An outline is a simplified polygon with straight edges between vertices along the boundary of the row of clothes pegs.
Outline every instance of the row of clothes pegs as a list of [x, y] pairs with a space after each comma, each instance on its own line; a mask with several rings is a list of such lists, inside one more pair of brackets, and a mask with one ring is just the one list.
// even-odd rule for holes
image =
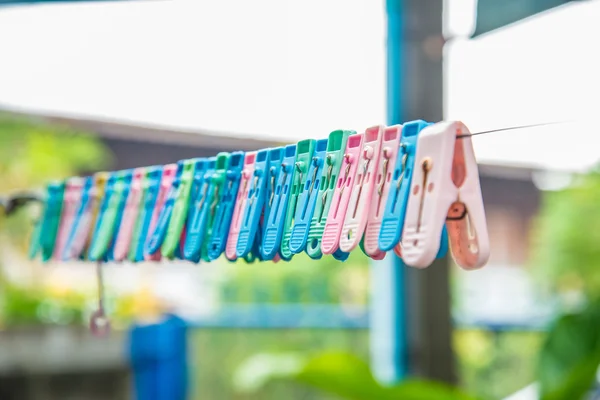
[[357, 246], [369, 257], [380, 260], [392, 249], [409, 266], [423, 268], [446, 254], [449, 244], [456, 263], [467, 270], [482, 267], [489, 257], [489, 243], [477, 167], [469, 130], [460, 122], [442, 122], [433, 124], [418, 120], [401, 125], [370, 127], [363, 133], [340, 130], [332, 132], [327, 139], [301, 141], [296, 144], [250, 152], [219, 153], [216, 157], [183, 160], [173, 164], [107, 173], [103, 172], [84, 178], [74, 178], [48, 185], [44, 211], [35, 229], [30, 252], [31, 258], [40, 253], [43, 260], [140, 261], [171, 259], [211, 262], [224, 255], [229, 260], [289, 260], [296, 254], [305, 252], [314, 260], [328, 254], [343, 262]]

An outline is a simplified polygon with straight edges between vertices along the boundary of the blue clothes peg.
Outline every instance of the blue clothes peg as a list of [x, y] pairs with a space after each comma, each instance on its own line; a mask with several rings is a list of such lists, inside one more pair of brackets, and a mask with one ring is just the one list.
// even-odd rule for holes
[[256, 246], [257, 240], [256, 240], [261, 218], [263, 214], [267, 197], [267, 188], [269, 180], [269, 157], [270, 149], [266, 149], [257, 152], [254, 168], [252, 185], [248, 193], [248, 199], [244, 213], [236, 247], [236, 257], [241, 258], [246, 257]]
[[154, 208], [160, 187], [163, 167], [161, 166], [148, 167], [146, 182], [147, 187], [145, 192], [143, 204], [139, 214], [140, 232], [137, 239], [137, 243], [133, 244], [136, 246], [135, 261], [137, 262], [144, 261], [144, 248], [151, 222]]
[[[296, 157], [296, 145], [287, 145], [284, 150], [284, 157], [279, 169], [276, 173], [276, 183], [271, 206], [266, 221], [263, 237], [261, 252], [262, 258], [266, 260], [272, 260], [279, 250], [283, 234], [284, 223], [291, 190], [291, 184], [293, 180], [295, 170], [294, 166]], [[272, 165], [271, 170], [274, 170]]]
[[230, 154], [226, 172], [224, 190], [220, 198], [215, 214], [215, 218], [213, 224], [213, 229], [208, 251], [208, 256], [209, 260], [215, 260], [220, 257], [224, 250], [226, 245], [238, 191], [244, 162], [244, 152], [238, 151]]
[[328, 139], [321, 139], [316, 142], [315, 148], [309, 169], [306, 182], [300, 194], [294, 219], [294, 225], [291, 233], [289, 245], [291, 252], [295, 254], [299, 253], [305, 250], [309, 233], [311, 221], [315, 210], [319, 193], [319, 187], [321, 183], [321, 177], [325, 162], [326, 150], [327, 152]]

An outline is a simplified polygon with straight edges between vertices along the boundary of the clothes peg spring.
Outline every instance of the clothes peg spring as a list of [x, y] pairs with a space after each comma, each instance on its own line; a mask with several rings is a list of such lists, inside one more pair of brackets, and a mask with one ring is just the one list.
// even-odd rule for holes
[[440, 246], [439, 242], [444, 226], [447, 227], [451, 252], [458, 265], [466, 269], [481, 268], [489, 259], [489, 241], [477, 165], [468, 128], [462, 122], [440, 122], [424, 129], [419, 136], [415, 159], [415, 166], [410, 196], [408, 202], [402, 242], [402, 252], [405, 263], [410, 266], [424, 268], [431, 264]]
[[376, 180], [376, 174], [379, 161], [384, 130], [384, 126], [375, 126], [367, 129], [363, 136], [363, 146], [360, 155], [359, 162], [359, 166], [353, 186], [351, 186], [351, 193], [340, 237], [340, 249], [345, 252], [349, 252], [359, 245], [364, 233], [370, 211], [372, 195]]
[[[244, 209], [239, 213], [241, 214], [240, 229], [237, 240], [235, 243], [235, 258], [242, 258], [249, 262], [253, 262], [259, 252], [258, 247], [262, 236], [260, 227], [262, 218], [265, 210], [265, 202], [268, 197], [267, 192], [267, 188], [269, 180], [269, 160], [271, 151], [277, 151], [281, 152], [281, 148], [276, 149], [265, 149], [257, 152], [253, 166], [251, 180], [244, 205]], [[233, 259], [228, 253], [228, 259]], [[254, 248], [254, 254], [250, 254]]]
[[[315, 181], [318, 180], [318, 171], [313, 171], [313, 174], [309, 174], [312, 165], [316, 141], [311, 139], [298, 142], [296, 149], [296, 160], [294, 165], [295, 171], [288, 199], [288, 204], [285, 216], [284, 227], [280, 251], [280, 255], [285, 259], [291, 259], [294, 253], [290, 247], [290, 242], [293, 230], [298, 222], [296, 218], [303, 216], [298, 214], [298, 204], [301, 194], [305, 189], [313, 191]], [[305, 221], [300, 221], [301, 225], [308, 229], [309, 218]], [[326, 149], [326, 140], [322, 146]], [[306, 208], [299, 214], [306, 213]], [[320, 158], [315, 161], [321, 163]]]
[[215, 260], [221, 256], [225, 249], [232, 220], [235, 205], [235, 201], [238, 195], [242, 170], [244, 166], [244, 152], [239, 151], [231, 153], [228, 162], [221, 193], [215, 213], [214, 222], [212, 228], [212, 235], [209, 242], [208, 259], [211, 261]]
[[392, 177], [397, 157], [402, 130], [402, 125], [396, 125], [385, 128], [383, 135], [381, 150], [381, 156], [377, 168], [377, 174], [374, 183], [375, 187], [372, 193], [371, 204], [363, 242], [362, 247], [364, 252], [373, 259], [383, 259], [386, 253], [379, 248], [379, 235], [381, 228], [381, 223], [392, 182]]
[[[209, 203], [208, 195], [212, 177], [214, 175], [217, 161], [217, 157], [210, 157], [203, 169], [196, 169], [194, 180], [194, 184], [196, 188], [192, 201], [192, 205], [188, 214], [187, 229], [184, 245], [184, 249], [183, 253], [185, 259], [196, 263], [200, 261], [203, 242], [206, 231], [206, 223], [207, 221], [205, 209], [205, 204]], [[222, 156], [220, 163], [225, 161]]]
[[227, 260], [233, 261], [237, 259], [236, 249], [244, 221], [244, 214], [249, 202], [255, 198], [249, 193], [254, 193], [258, 179], [254, 173], [257, 160], [257, 152], [249, 152], [245, 154], [244, 165], [241, 176], [240, 186], [238, 192], [235, 202], [231, 226], [229, 230], [225, 252]]
[[355, 134], [349, 136], [342, 163], [338, 180], [328, 214], [321, 242], [321, 250], [323, 254], [334, 254], [339, 248], [341, 232], [351, 194], [351, 189], [354, 185], [354, 182], [357, 171], [364, 138], [363, 134]]
[[[272, 192], [271, 204], [263, 235], [261, 253], [263, 260], [269, 260], [273, 259], [280, 249], [282, 240], [285, 220], [291, 187], [294, 177], [297, 145], [287, 145], [284, 150], [283, 160], [280, 165], [280, 168], [274, 170], [275, 164], [271, 164], [272, 179], [275, 179], [275, 188]], [[280, 253], [280, 257], [285, 260], [284, 256]]]
[[122, 220], [116, 236], [116, 240], [113, 252], [113, 257], [115, 261], [122, 261], [127, 258], [132, 240], [143, 198], [143, 185], [146, 174], [145, 168], [138, 168], [133, 171], [133, 175], [129, 193], [126, 200], [125, 207]]

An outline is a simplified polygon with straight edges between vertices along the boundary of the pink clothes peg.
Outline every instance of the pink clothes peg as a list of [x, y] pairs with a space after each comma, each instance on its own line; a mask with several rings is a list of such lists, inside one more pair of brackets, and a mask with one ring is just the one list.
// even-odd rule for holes
[[383, 133], [383, 137], [381, 149], [381, 154], [377, 168], [377, 175], [374, 183], [375, 185], [372, 194], [367, 224], [365, 229], [363, 246], [365, 253], [374, 259], [379, 260], [385, 258], [386, 252], [380, 250], [378, 245], [379, 239], [379, 234], [383, 216], [389, 193], [389, 187], [394, 170], [399, 147], [402, 129], [402, 125], [395, 125], [385, 128]]
[[59, 228], [53, 254], [53, 259], [58, 260], [62, 260], [65, 246], [67, 243], [75, 218], [78, 209], [81, 203], [83, 184], [83, 179], [76, 177], [67, 180], [66, 184]]
[[345, 218], [349, 201], [351, 196], [355, 178], [359, 165], [359, 161], [363, 144], [364, 135], [361, 133], [349, 136], [340, 171], [340, 175], [334, 193], [323, 234], [321, 245], [321, 250], [323, 254], [332, 254], [338, 250], [340, 243], [340, 236]]
[[340, 237], [340, 249], [345, 252], [350, 252], [359, 244], [363, 236], [370, 212], [371, 204], [381, 150], [382, 139], [384, 130], [384, 126], [376, 126], [367, 129], [364, 134], [364, 140], [362, 150], [360, 154], [358, 170], [353, 186], [351, 188], [351, 193]]
[[440, 122], [424, 129], [419, 136], [410, 196], [407, 206], [402, 242], [402, 253], [404, 262], [409, 266], [424, 268], [432, 263], [438, 251], [443, 228], [446, 223], [452, 256], [458, 265], [465, 269], [475, 269], [484, 266], [489, 257], [489, 241], [477, 165], [469, 130], [462, 122]]
[[248, 200], [249, 191], [253, 189], [252, 185], [256, 185], [257, 178], [254, 175], [254, 169], [256, 154], [258, 152], [248, 152], [245, 154], [244, 165], [241, 177], [240, 186], [237, 194], [236, 201], [232, 218], [225, 251], [226, 257], [228, 260], [233, 261], [237, 259], [236, 252], [236, 248], [244, 214]]
[[144, 168], [139, 168], [134, 170], [130, 191], [126, 203], [122, 221], [118, 231], [114, 249], [114, 255], [113, 257], [115, 261], [124, 261], [128, 254], [134, 229], [138, 217], [141, 204], [143, 189], [143, 183], [146, 172]]
[[[177, 171], [177, 164], [169, 164], [164, 166], [160, 186], [153, 211], [150, 225], [148, 231], [150, 236], [154, 232], [159, 216], [164, 205]], [[161, 254], [160, 249], [152, 254], [144, 257], [146, 261], [157, 261], [161, 260]]]

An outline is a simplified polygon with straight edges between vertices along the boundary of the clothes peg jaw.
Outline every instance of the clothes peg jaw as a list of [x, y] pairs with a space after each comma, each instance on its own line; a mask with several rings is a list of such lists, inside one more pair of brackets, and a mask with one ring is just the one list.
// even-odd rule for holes
[[381, 146], [384, 130], [384, 126], [376, 126], [367, 129], [364, 134], [363, 146], [360, 155], [358, 169], [354, 184], [351, 188], [351, 193], [340, 237], [340, 249], [345, 252], [350, 252], [358, 245], [363, 236], [368, 219], [371, 206], [371, 202], [381, 150]]
[[213, 261], [220, 257], [225, 250], [232, 221], [236, 199], [238, 195], [240, 183], [245, 157], [242, 151], [232, 152], [229, 158], [223, 184], [223, 190], [218, 202], [210, 241], [209, 245], [208, 256], [209, 261]]
[[126, 259], [132, 242], [132, 237], [142, 201], [143, 189], [142, 185], [146, 174], [145, 168], [138, 168], [133, 171], [133, 175], [129, 192], [126, 201], [122, 220], [118, 231], [113, 253], [113, 257], [115, 261], [122, 261]]
[[[256, 258], [259, 253], [259, 248], [261, 237], [261, 226], [266, 206], [266, 201], [268, 197], [267, 192], [269, 181], [269, 169], [270, 155], [271, 151], [277, 151], [281, 152], [281, 148], [261, 150], [257, 152], [250, 184], [244, 204], [244, 210], [240, 211], [241, 215], [241, 225], [239, 234], [236, 242], [235, 253], [235, 258], [248, 258], [252, 251], [252, 258]], [[233, 258], [228, 255], [229, 260]]]
[[289, 242], [289, 250], [294, 254], [300, 253], [306, 249], [307, 242], [311, 223], [318, 200], [321, 186], [323, 181], [321, 181], [326, 161], [325, 162], [328, 144], [328, 139], [322, 139], [315, 142], [314, 153], [310, 162], [305, 183], [298, 188], [300, 192], [297, 197], [297, 205], [294, 220], [294, 224], [291, 231]]
[[[310, 190], [314, 189], [313, 185], [317, 177], [314, 170], [311, 176], [308, 175], [311, 168], [316, 142], [314, 139], [309, 139], [298, 142], [296, 149], [296, 158], [294, 166], [295, 170], [293, 180], [291, 185], [283, 229], [283, 234], [280, 251], [282, 258], [288, 260], [292, 258], [295, 253], [291, 251], [290, 242], [292, 232], [298, 221], [298, 217], [300, 217], [300, 222], [307, 230], [310, 219], [306, 219], [302, 221], [302, 213], [306, 213], [306, 209], [300, 211], [298, 205], [301, 193], [306, 186], [306, 190]], [[326, 143], [322, 146], [326, 149]], [[318, 158], [316, 162], [321, 162]]]
[[332, 202], [330, 206], [321, 242], [321, 250], [323, 254], [333, 254], [338, 250], [340, 243], [340, 236], [348, 205], [358, 166], [364, 138], [364, 134], [356, 134], [349, 136], [342, 163], [340, 170], [340, 174], [334, 192]]
[[422, 268], [430, 265], [439, 249], [439, 242], [444, 226], [447, 227], [451, 252], [457, 264], [466, 269], [475, 269], [484, 266], [489, 257], [489, 241], [481, 192], [478, 171], [471, 139], [467, 136], [459, 140], [457, 136], [470, 134], [469, 130], [460, 122], [442, 122], [425, 128], [419, 136], [411, 193], [408, 203], [402, 243], [402, 251], [406, 265]]
[[385, 128], [382, 136], [381, 153], [380, 159], [377, 168], [377, 174], [375, 178], [368, 218], [362, 245], [363, 251], [372, 258], [379, 260], [384, 258], [386, 253], [379, 248], [379, 236], [385, 209], [391, 187], [393, 174], [397, 158], [402, 130], [402, 125], [393, 125]]
[[236, 248], [241, 234], [242, 227], [244, 226], [244, 214], [250, 200], [254, 198], [254, 193], [256, 189], [258, 179], [255, 175], [255, 163], [258, 162], [257, 156], [257, 152], [249, 152], [245, 154], [243, 171], [241, 173], [239, 188], [235, 201], [233, 214], [231, 219], [232, 223], [228, 233], [227, 242], [225, 250], [226, 258], [231, 261], [237, 260]]

